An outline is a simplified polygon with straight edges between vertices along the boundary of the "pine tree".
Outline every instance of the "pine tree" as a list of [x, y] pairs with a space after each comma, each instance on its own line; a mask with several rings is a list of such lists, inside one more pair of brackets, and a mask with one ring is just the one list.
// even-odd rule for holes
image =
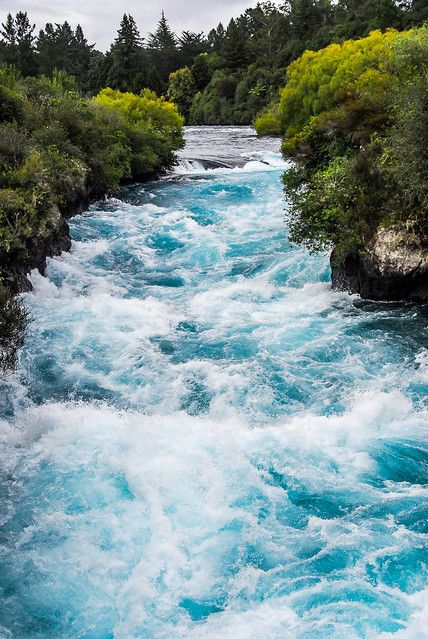
[[317, 3], [313, 0], [291, 0], [290, 5], [291, 9], [290, 14], [293, 36], [300, 41], [305, 42], [305, 40], [310, 38], [319, 26], [318, 20]]
[[35, 24], [31, 24], [29, 20], [26, 12], [18, 12], [15, 17], [17, 52], [17, 58], [16, 65], [24, 75], [33, 75], [37, 73], [37, 64], [35, 56], [35, 38], [34, 34], [35, 28]]
[[106, 87], [108, 74], [112, 64], [110, 51], [104, 54], [96, 50], [91, 50], [90, 61], [88, 72], [87, 91], [91, 94], [97, 94], [101, 89]]
[[15, 18], [9, 13], [0, 33], [2, 37], [2, 52], [3, 61], [14, 65], [25, 75], [33, 75], [37, 73], [37, 65], [34, 41], [35, 41], [34, 31], [36, 26], [30, 23], [26, 12], [17, 12]]
[[0, 31], [1, 38], [0, 47], [0, 62], [8, 64], [13, 64], [16, 58], [16, 31], [15, 20], [10, 12], [8, 14], [5, 23], [2, 23], [2, 28]]
[[8, 45], [12, 46], [16, 45], [16, 31], [15, 20], [10, 12], [8, 14], [5, 23], [2, 23], [0, 33], [4, 42]]
[[155, 33], [150, 34], [148, 41], [148, 47], [152, 66], [156, 68], [156, 75], [161, 79], [161, 92], [164, 93], [167, 89], [169, 74], [180, 67], [180, 62], [176, 36], [169, 26], [168, 22], [163, 11]]
[[246, 63], [248, 59], [247, 37], [243, 29], [238, 26], [234, 19], [231, 20], [226, 31], [224, 42], [221, 51], [221, 55], [223, 59], [225, 67], [233, 69], [243, 67]]
[[84, 35], [82, 27], [78, 24], [74, 33], [74, 36], [71, 42], [71, 51], [73, 62], [73, 74], [81, 91], [86, 92], [89, 90], [89, 72], [93, 48], [93, 45], [89, 45], [87, 40]]
[[146, 77], [142, 44], [143, 42], [134, 19], [131, 15], [124, 14], [115, 40], [111, 47], [110, 51], [111, 65], [107, 77], [107, 83], [112, 88], [124, 91], [140, 91], [144, 86]]
[[158, 24], [156, 31], [149, 36], [148, 47], [160, 51], [176, 51], [177, 47], [177, 39], [170, 27], [163, 11], [162, 10], [161, 18]]
[[209, 33], [207, 39], [208, 44], [212, 51], [219, 53], [220, 52], [224, 42], [226, 32], [222, 23], [219, 23], [216, 29], [212, 29]]
[[73, 48], [74, 40], [74, 32], [69, 24], [66, 20], [63, 24], [55, 24], [55, 26], [50, 23], [46, 24], [45, 29], [40, 31], [37, 44], [39, 56], [39, 63], [41, 72], [50, 76], [56, 70], [63, 71], [73, 74], [74, 68]]
[[189, 31], [184, 31], [179, 39], [180, 66], [190, 66], [198, 55], [208, 50], [208, 46], [203, 34], [204, 33], [196, 33]]

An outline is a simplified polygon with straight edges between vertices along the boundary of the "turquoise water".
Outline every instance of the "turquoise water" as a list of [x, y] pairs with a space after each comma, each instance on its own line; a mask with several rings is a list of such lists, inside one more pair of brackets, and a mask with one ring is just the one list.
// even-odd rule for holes
[[34, 291], [24, 297], [34, 316], [18, 373], [2, 384], [1, 425], [0, 638], [11, 639], [202, 639], [423, 638], [428, 636], [427, 522], [427, 312], [413, 305], [377, 304], [329, 290], [328, 256], [312, 256], [287, 242], [281, 177], [284, 167], [275, 141], [257, 141], [249, 128], [188, 129], [187, 147], [175, 172], [160, 181], [128, 188], [120, 195], [71, 220], [72, 252], [50, 260], [45, 278], [33, 272]]

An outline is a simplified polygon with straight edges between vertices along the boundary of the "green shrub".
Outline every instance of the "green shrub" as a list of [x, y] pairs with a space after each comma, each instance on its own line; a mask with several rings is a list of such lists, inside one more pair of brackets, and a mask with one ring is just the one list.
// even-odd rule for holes
[[281, 127], [279, 119], [279, 102], [276, 102], [271, 105], [258, 116], [254, 122], [254, 126], [256, 130], [258, 135], [262, 136], [269, 135], [281, 135]]

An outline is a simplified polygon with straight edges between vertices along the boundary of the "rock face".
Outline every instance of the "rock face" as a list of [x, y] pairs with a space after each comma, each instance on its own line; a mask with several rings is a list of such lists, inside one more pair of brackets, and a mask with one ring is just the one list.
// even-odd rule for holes
[[26, 275], [33, 269], [37, 268], [42, 274], [46, 267], [46, 258], [53, 256], [58, 255], [63, 251], [69, 250], [71, 246], [71, 241], [68, 224], [63, 216], [60, 212], [57, 207], [53, 207], [49, 215], [49, 230], [42, 234], [33, 236], [27, 239], [25, 247], [7, 256], [7, 263], [1, 264], [2, 270], [5, 274], [4, 278], [4, 282], [13, 293], [31, 290], [31, 284]]
[[422, 302], [428, 302], [428, 238], [423, 239], [412, 236], [405, 232], [394, 227], [385, 228], [380, 226], [367, 248], [367, 253], [363, 256], [352, 254], [347, 255], [341, 264], [336, 263], [334, 251], [331, 258], [332, 282], [334, 290], [344, 290], [354, 293], [359, 293], [363, 298], [377, 300], [404, 300]]
[[36, 268], [43, 274], [45, 270], [47, 257], [57, 256], [63, 251], [68, 251], [71, 247], [71, 239], [66, 219], [74, 215], [81, 213], [87, 209], [93, 200], [104, 198], [105, 192], [93, 193], [86, 187], [76, 193], [75, 199], [71, 201], [60, 211], [57, 206], [53, 206], [49, 212], [47, 228], [43, 233], [34, 235], [26, 240], [25, 246], [14, 252], [7, 255], [4, 261], [0, 259], [0, 267], [3, 274], [3, 282], [11, 292], [16, 293], [31, 290], [31, 284], [27, 276], [30, 271]]

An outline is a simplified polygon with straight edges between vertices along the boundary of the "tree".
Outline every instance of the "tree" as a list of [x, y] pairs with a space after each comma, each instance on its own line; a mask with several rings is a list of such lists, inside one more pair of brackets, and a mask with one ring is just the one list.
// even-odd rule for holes
[[155, 66], [162, 83], [162, 92], [166, 91], [169, 74], [180, 67], [177, 43], [177, 39], [174, 33], [169, 26], [168, 22], [163, 11], [157, 27], [156, 31], [149, 36], [148, 45], [152, 65]]
[[221, 50], [221, 54], [226, 68], [234, 69], [239, 68], [244, 66], [248, 59], [247, 38], [244, 31], [239, 27], [234, 19], [231, 20], [226, 31], [224, 42]]
[[207, 39], [208, 44], [212, 51], [219, 53], [220, 52], [224, 42], [226, 32], [222, 23], [219, 23], [216, 29], [212, 29], [209, 33]]
[[243, 16], [246, 30], [249, 35], [249, 47], [251, 51], [251, 57], [257, 62], [258, 66], [265, 65], [269, 67], [273, 64], [277, 64], [278, 56], [286, 43], [290, 36], [290, 21], [288, 15], [283, 11], [279, 10], [277, 6], [270, 2], [265, 2], [247, 10]]
[[90, 94], [96, 94], [103, 88], [107, 86], [107, 77], [112, 64], [110, 51], [105, 54], [95, 50], [91, 51], [88, 73], [88, 82], [87, 89]]
[[107, 77], [107, 82], [109, 86], [116, 89], [126, 91], [139, 91], [145, 86], [146, 74], [142, 45], [143, 41], [136, 25], [135, 21], [131, 15], [124, 14], [115, 40], [110, 49], [110, 55], [111, 65]]
[[188, 66], [171, 73], [169, 78], [168, 95], [169, 100], [176, 104], [181, 114], [188, 121], [190, 110], [192, 104], [193, 96], [195, 92], [195, 86], [192, 74]]
[[13, 64], [16, 57], [16, 50], [17, 46], [16, 39], [16, 31], [15, 20], [10, 12], [8, 14], [5, 23], [2, 23], [0, 32], [1, 38], [2, 36], [0, 53], [2, 62], [9, 64]]
[[63, 24], [55, 24], [55, 26], [50, 23], [46, 24], [45, 29], [40, 31], [37, 44], [40, 69], [42, 73], [51, 76], [55, 70], [60, 70], [72, 73], [74, 69], [73, 45], [74, 37], [74, 32], [69, 24], [66, 20]]
[[194, 85], [196, 91], [203, 91], [208, 84], [212, 76], [208, 61], [209, 56], [206, 52], [197, 56], [194, 60], [191, 70]]
[[400, 28], [404, 25], [405, 19], [405, 13], [402, 7], [398, 6], [394, 0], [363, 0], [362, 2], [357, 0], [339, 0], [336, 10], [336, 32], [338, 36], [347, 38], [367, 36], [370, 31], [375, 29]]
[[79, 87], [84, 92], [89, 91], [89, 76], [93, 49], [93, 45], [89, 45], [87, 40], [80, 25], [78, 24], [74, 33], [74, 37], [71, 42], [71, 50], [73, 61], [73, 68], [72, 72], [75, 77]]
[[190, 66], [198, 55], [207, 51], [208, 47], [207, 43], [202, 32], [200, 33], [196, 33], [189, 31], [184, 31], [178, 41], [180, 56], [180, 64], [183, 66]]
[[34, 35], [35, 25], [30, 23], [28, 16], [26, 12], [18, 12], [14, 19], [9, 12], [5, 23], [2, 26], [1, 34], [3, 41], [3, 56], [4, 61], [10, 64], [14, 64], [24, 75], [35, 75], [37, 72], [37, 63], [35, 49], [35, 37]]
[[319, 26], [318, 18], [317, 3], [313, 0], [291, 0], [290, 5], [290, 18], [292, 26], [292, 31], [295, 38], [303, 42], [309, 38]]

